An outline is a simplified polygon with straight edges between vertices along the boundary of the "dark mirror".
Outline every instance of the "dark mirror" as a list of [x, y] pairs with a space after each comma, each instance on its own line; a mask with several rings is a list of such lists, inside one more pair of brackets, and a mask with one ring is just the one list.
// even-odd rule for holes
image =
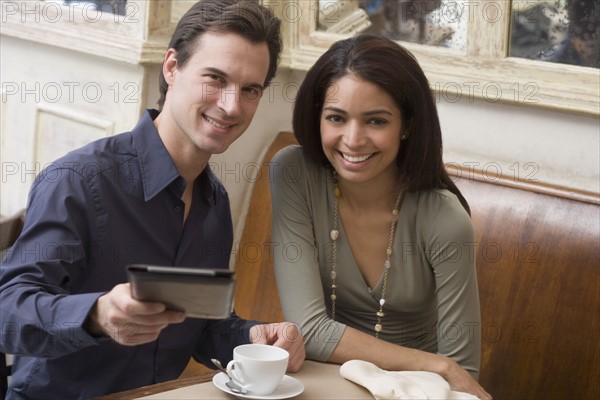
[[381, 34], [394, 40], [455, 49], [463, 51], [466, 47], [466, 30], [468, 22], [468, 8], [465, 0], [319, 0], [319, 8], [317, 26], [319, 30], [335, 33], [345, 34], [368, 33]]
[[514, 0], [512, 4], [512, 10], [510, 44], [509, 56], [596, 68], [600, 68], [600, 0], [554, 0], [518, 1]]
[[125, 15], [126, 13], [127, 0], [64, 0], [63, 3], [67, 5], [71, 3], [72, 4], [79, 7], [84, 7], [91, 6], [96, 10], [100, 12], [104, 12], [111, 13], [119, 15]]

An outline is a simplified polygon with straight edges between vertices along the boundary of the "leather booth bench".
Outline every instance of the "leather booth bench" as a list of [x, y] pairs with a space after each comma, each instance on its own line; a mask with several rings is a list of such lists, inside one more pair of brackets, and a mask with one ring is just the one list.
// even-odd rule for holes
[[470, 205], [476, 233], [477, 268], [482, 320], [482, 358], [480, 383], [496, 399], [600, 399], [600, 200], [598, 195], [570, 191], [534, 182], [525, 182], [512, 178], [504, 178], [466, 170], [450, 169], [453, 178]]

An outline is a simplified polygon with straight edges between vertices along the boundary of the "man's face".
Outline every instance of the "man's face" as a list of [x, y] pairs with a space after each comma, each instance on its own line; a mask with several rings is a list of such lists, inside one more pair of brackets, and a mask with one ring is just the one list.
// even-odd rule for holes
[[235, 33], [218, 33], [206, 32], [199, 38], [192, 55], [184, 66], [178, 65], [176, 52], [172, 49], [167, 52], [163, 73], [169, 86], [161, 117], [162, 121], [168, 121], [166, 134], [173, 140], [186, 146], [190, 150], [209, 154], [218, 154], [223, 152], [246, 130], [255, 114], [269, 67], [269, 51], [266, 43], [253, 43]]

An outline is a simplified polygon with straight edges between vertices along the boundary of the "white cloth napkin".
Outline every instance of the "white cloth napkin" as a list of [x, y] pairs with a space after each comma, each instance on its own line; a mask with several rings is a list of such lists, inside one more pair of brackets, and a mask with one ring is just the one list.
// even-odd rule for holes
[[340, 369], [341, 376], [368, 389], [375, 399], [434, 399], [439, 400], [478, 399], [474, 396], [463, 392], [452, 391], [448, 383], [439, 375], [431, 372], [413, 371], [390, 371], [384, 370], [369, 362], [357, 360], [350, 360], [343, 364]]

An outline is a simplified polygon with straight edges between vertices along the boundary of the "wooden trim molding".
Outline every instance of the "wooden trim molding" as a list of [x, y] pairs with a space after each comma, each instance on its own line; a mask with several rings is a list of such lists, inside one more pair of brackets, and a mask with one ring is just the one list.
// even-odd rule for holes
[[163, 59], [173, 27], [170, 16], [172, 4], [170, 0], [128, 0], [124, 16], [96, 10], [88, 3], [82, 3], [83, 7], [74, 3], [47, 2], [43, 0], [25, 1], [0, 0], [0, 17], [2, 21], [2, 35], [5, 35], [73, 50], [132, 64], [155, 63], [162, 63]]
[[482, 182], [493, 183], [498, 185], [520, 189], [531, 192], [539, 193], [600, 206], [600, 194], [588, 191], [577, 189], [536, 181], [525, 180], [500, 174], [500, 173], [462, 167], [454, 164], [447, 164], [446, 168], [449, 174], [454, 181], [465, 179]]
[[[479, 2], [469, 2], [473, 15], [469, 16], [467, 32], [467, 46], [465, 52], [439, 47], [404, 42], [400, 43], [417, 57], [429, 80], [432, 90], [449, 102], [478, 99], [493, 103], [506, 103], [600, 117], [600, 76], [599, 69], [508, 57], [510, 1], [483, 0]], [[320, 55], [336, 41], [349, 36], [319, 31], [316, 27], [317, 0], [264, 0], [265, 4], [273, 9], [284, 22], [286, 37], [282, 66], [305, 71], [311, 67]], [[491, 2], [499, 11], [499, 19], [492, 19], [482, 11]]]

